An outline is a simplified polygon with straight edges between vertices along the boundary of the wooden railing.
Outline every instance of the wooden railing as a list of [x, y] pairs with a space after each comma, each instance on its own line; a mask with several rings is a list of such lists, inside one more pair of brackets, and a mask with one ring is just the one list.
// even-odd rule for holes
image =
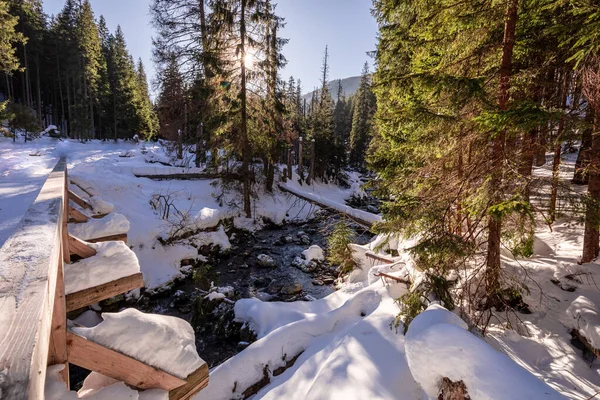
[[[66, 159], [61, 158], [51, 173], [34, 202], [27, 211], [13, 235], [9, 237], [0, 250], [0, 398], [13, 400], [30, 399], [43, 399], [47, 364], [67, 363], [66, 330], [66, 314], [63, 275], [63, 262], [69, 260], [66, 208], [67, 172]], [[63, 378], [68, 379], [68, 367]]]
[[[96, 250], [68, 232], [67, 225], [70, 219], [75, 222], [86, 222], [88, 217], [70, 205], [69, 200], [83, 209], [92, 209], [86, 201], [69, 190], [66, 159], [61, 158], [47, 179], [38, 196], [21, 221], [13, 234], [0, 249], [0, 400], [43, 400], [47, 366], [63, 364], [62, 377], [69, 388], [69, 363], [103, 374], [140, 389], [159, 388], [168, 391], [170, 400], [185, 400], [191, 398], [208, 384], [208, 365], [204, 363], [184, 379], [175, 376], [116, 351], [79, 336], [67, 329], [67, 313], [143, 286], [142, 274], [138, 273], [65, 295], [64, 266], [71, 263], [71, 255], [78, 256], [76, 260], [96, 256]], [[126, 234], [95, 239], [99, 241], [126, 240]]]

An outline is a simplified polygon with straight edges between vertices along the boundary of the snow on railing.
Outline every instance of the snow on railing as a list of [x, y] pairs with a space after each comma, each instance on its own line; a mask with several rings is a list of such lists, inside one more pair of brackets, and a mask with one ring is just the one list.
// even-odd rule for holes
[[0, 398], [14, 400], [43, 398], [46, 367], [49, 361], [53, 364], [65, 363], [67, 358], [66, 341], [66, 311], [53, 314], [53, 310], [64, 309], [64, 292], [61, 294], [63, 257], [65, 226], [65, 198], [67, 167], [65, 158], [61, 158], [49, 176], [36, 199], [27, 211], [12, 236], [8, 238], [0, 250]]

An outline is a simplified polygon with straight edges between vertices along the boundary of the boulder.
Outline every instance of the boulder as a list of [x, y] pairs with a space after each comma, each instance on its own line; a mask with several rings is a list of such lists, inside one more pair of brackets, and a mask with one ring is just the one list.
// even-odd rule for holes
[[271, 256], [265, 254], [261, 254], [257, 256], [258, 264], [259, 266], [267, 268], [275, 268], [278, 266], [277, 265], [275, 261]]

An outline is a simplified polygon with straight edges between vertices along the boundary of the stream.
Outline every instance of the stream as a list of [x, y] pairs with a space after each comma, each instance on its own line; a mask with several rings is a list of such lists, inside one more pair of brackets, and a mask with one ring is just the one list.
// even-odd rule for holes
[[[317, 245], [326, 251], [328, 237], [341, 216], [319, 209], [311, 220], [303, 222], [292, 222], [279, 226], [273, 225], [256, 232], [241, 231], [229, 226], [226, 230], [232, 245], [230, 250], [220, 252], [218, 248], [198, 250], [206, 261], [190, 260], [192, 267], [189, 274], [173, 282], [167, 290], [151, 294], [146, 292], [135, 302], [121, 300], [101, 302], [102, 311], [118, 311], [125, 307], [133, 307], [145, 312], [179, 317], [191, 323], [195, 330], [197, 351], [211, 368], [240, 352], [256, 339], [251, 331], [234, 320], [233, 306], [235, 301], [242, 298], [256, 297], [264, 301], [312, 301], [322, 298], [335, 291], [335, 281], [338, 277], [337, 267], [324, 262], [305, 264], [296, 259], [302, 256], [302, 252], [312, 245]], [[354, 243], [367, 244], [373, 235], [361, 225], [346, 221], [355, 233]], [[210, 291], [224, 294], [225, 299], [210, 300], [206, 297]], [[268, 256], [270, 266], [261, 265], [259, 257]]]

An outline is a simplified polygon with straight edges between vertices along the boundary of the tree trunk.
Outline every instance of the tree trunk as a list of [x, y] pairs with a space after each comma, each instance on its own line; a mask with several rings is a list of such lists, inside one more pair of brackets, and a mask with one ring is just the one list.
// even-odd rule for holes
[[301, 184], [304, 179], [303, 168], [303, 141], [302, 137], [299, 137], [298, 152], [298, 174], [300, 178], [300, 182]]
[[565, 71], [563, 74], [563, 81], [560, 106], [563, 113], [559, 121], [556, 140], [555, 138], [555, 148], [554, 152], [552, 174], [551, 197], [550, 208], [549, 212], [550, 218], [550, 223], [554, 222], [556, 218], [556, 207], [558, 188], [560, 167], [563, 137], [565, 124], [565, 117], [564, 112], [566, 111], [568, 79], [568, 75]]
[[[498, 106], [500, 110], [506, 110], [508, 105], [512, 63], [512, 57], [515, 39], [515, 33], [518, 14], [518, 0], [509, 0], [506, 15], [500, 70]], [[488, 244], [486, 264], [486, 283], [487, 295], [494, 297], [498, 294], [500, 287], [499, 279], [501, 266], [500, 255], [502, 221], [491, 214], [488, 218]], [[506, 132], [504, 131], [494, 138], [491, 144], [493, 168], [490, 185], [494, 192], [492, 196], [492, 204], [497, 204], [502, 201], [501, 192], [504, 158], [504, 147]]]
[[203, 149], [202, 142], [204, 133], [203, 130], [204, 126], [202, 122], [201, 122], [199, 126], [198, 132], [196, 138], [196, 148], [195, 161], [195, 165], [198, 169], [199, 168], [202, 160], [202, 155]]
[[288, 179], [292, 179], [292, 172], [293, 156], [293, 152], [292, 148], [294, 148], [290, 146], [288, 149], [287, 170], [288, 168], [287, 174], [288, 172]]
[[590, 156], [589, 176], [588, 197], [586, 206], [585, 225], [583, 248], [583, 252], [581, 262], [584, 263], [590, 262], [599, 255], [600, 245], [599, 239], [600, 209], [600, 133], [597, 129], [597, 116], [595, 116], [592, 135], [592, 142]]
[[[589, 175], [587, 171], [590, 161], [590, 155], [592, 144], [592, 127], [584, 129], [582, 133], [582, 140], [575, 166], [574, 176], [572, 181], [574, 184], [585, 185], [589, 183]], [[591, 120], [589, 125], [593, 125], [593, 111], [590, 108], [586, 113], [586, 120]]]
[[41, 91], [39, 65], [39, 55], [36, 55], [36, 88], [37, 96], [36, 107], [38, 115], [38, 119], [40, 123], [41, 128], [44, 129], [45, 127], [43, 122], [42, 113], [42, 106]]
[[520, 162], [519, 171], [525, 181], [525, 185], [523, 189], [523, 195], [528, 202], [530, 199], [530, 191], [532, 171], [534, 160], [535, 147], [538, 135], [538, 131], [536, 127], [523, 135], [522, 153]]
[[243, 185], [243, 200], [244, 210], [247, 218], [251, 218], [250, 183], [249, 165], [250, 163], [250, 145], [247, 130], [247, 120], [246, 75], [245, 61], [246, 51], [245, 47], [246, 37], [246, 6], [247, 0], [241, 0], [240, 31], [240, 37], [241, 41], [240, 52], [241, 84], [241, 91], [240, 95], [241, 101], [241, 123], [242, 155], [243, 161], [242, 165]]
[[311, 150], [310, 167], [308, 176], [306, 181], [308, 185], [310, 185], [315, 176], [315, 147], [315, 141], [313, 138], [311, 141]]

